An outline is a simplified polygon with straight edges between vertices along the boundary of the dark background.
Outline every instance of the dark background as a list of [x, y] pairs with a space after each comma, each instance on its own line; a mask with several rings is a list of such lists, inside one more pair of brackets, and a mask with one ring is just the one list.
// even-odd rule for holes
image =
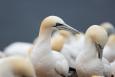
[[108, 21], [114, 24], [115, 24], [115, 0], [0, 0], [0, 50], [2, 49], [9, 44], [13, 42], [18, 41], [32, 42], [37, 35], [38, 33], [40, 23], [44, 17], [51, 15], [56, 15], [62, 17], [66, 23], [67, 23], [70, 25], [74, 25], [73, 27], [78, 29], [82, 31], [84, 31], [88, 28], [87, 27], [93, 24], [100, 24], [100, 23]]

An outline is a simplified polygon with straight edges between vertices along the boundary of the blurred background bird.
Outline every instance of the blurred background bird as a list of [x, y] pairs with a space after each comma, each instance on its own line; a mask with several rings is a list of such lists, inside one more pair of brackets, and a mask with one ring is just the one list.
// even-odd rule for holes
[[101, 23], [100, 26], [102, 26], [107, 32], [109, 37], [111, 34], [115, 34], [115, 29], [113, 24], [109, 22], [103, 22], [105, 23]]
[[12, 57], [7, 57], [0, 59], [0, 77], [36, 77], [35, 71], [33, 66], [30, 60], [27, 58], [16, 56], [10, 56]]
[[12, 43], [6, 47], [4, 49], [4, 54], [8, 56], [12, 56], [17, 55], [25, 57], [28, 57], [31, 52], [31, 49], [33, 45], [32, 43], [20, 42], [15, 42], [13, 43]]

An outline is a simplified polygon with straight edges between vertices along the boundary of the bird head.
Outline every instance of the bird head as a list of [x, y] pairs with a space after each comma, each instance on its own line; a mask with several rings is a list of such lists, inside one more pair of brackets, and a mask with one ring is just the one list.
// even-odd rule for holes
[[93, 25], [89, 27], [86, 32], [86, 36], [90, 38], [93, 43], [95, 44], [96, 49], [98, 53], [98, 56], [101, 60], [102, 58], [103, 49], [108, 39], [108, 36], [106, 30], [102, 27], [97, 25]]
[[73, 33], [78, 33], [79, 31], [71, 27], [64, 22], [60, 17], [54, 16], [49, 16], [47, 17], [42, 21], [41, 26], [42, 31], [45, 31], [47, 29], [53, 29], [64, 30], [68, 30], [72, 32]]
[[106, 32], [107, 30], [108, 35], [115, 34], [115, 29], [113, 25], [114, 24], [112, 24], [108, 22], [103, 22], [105, 23], [100, 24], [104, 29], [105, 27]]
[[106, 30], [102, 27], [97, 25], [93, 25], [89, 27], [86, 32], [86, 35], [91, 38], [94, 43], [95, 41], [95, 43], [100, 45], [100, 46], [104, 47], [108, 39], [108, 36]]

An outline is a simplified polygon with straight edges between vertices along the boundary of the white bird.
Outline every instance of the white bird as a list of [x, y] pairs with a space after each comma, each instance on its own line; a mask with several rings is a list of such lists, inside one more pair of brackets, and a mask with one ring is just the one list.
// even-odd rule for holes
[[8, 56], [12, 56], [17, 55], [25, 57], [29, 56], [31, 48], [32, 48], [33, 44], [24, 42], [16, 42], [12, 43], [9, 45], [4, 49], [4, 53]]
[[76, 69], [78, 76], [79, 77], [90, 77], [94, 75], [101, 76], [103, 76], [105, 71], [104, 70], [104, 66], [102, 60], [102, 49], [106, 43], [106, 42], [108, 38], [107, 33], [104, 28], [101, 27], [97, 25], [92, 25], [94, 26], [89, 27], [87, 30], [85, 34], [85, 38], [84, 45], [83, 47], [84, 51], [80, 53], [76, 59]]
[[10, 56], [12, 57], [7, 57], [0, 59], [0, 77], [36, 77], [35, 71], [33, 66], [30, 60], [23, 57], [15, 56]]
[[[75, 50], [77, 48], [74, 46], [76, 43], [76, 38], [74, 33], [73, 35], [70, 31], [64, 30], [60, 30], [60, 31], [55, 33], [52, 38], [51, 43], [52, 49], [61, 53], [62, 53], [67, 60], [69, 64], [69, 72], [71, 73], [71, 77], [76, 77], [76, 72], [75, 67], [74, 63], [75, 65], [75, 58], [72, 57], [76, 57], [76, 54], [73, 53], [74, 55], [71, 54], [73, 49]], [[71, 48], [72, 46], [73, 48], [74, 49]], [[66, 44], [68, 45], [65, 45]]]
[[115, 35], [110, 35], [109, 39], [108, 40], [106, 45], [103, 50], [103, 55], [110, 63], [114, 61], [115, 59]]
[[114, 25], [109, 22], [105, 22], [99, 25], [102, 26], [104, 29], [105, 27], [106, 32], [107, 30], [108, 35], [115, 34], [115, 27], [113, 26]]
[[51, 36], [52, 32], [56, 29], [62, 30], [64, 29], [72, 31], [74, 33], [78, 32], [78, 31], [69, 26], [60, 18], [56, 16], [49, 16], [45, 18], [42, 22], [40, 27], [39, 36], [35, 44], [35, 47], [34, 45], [32, 51], [31, 55], [31, 59], [36, 71], [37, 75], [37, 76], [42, 77], [61, 77], [68, 76], [69, 67], [67, 62], [63, 55], [61, 53], [55, 52], [57, 53], [53, 52], [52, 53], [51, 44]]
[[84, 34], [82, 33], [77, 33], [76, 35], [72, 34], [70, 31], [62, 30], [58, 31], [60, 32], [55, 32], [57, 33], [53, 36], [51, 41], [52, 45], [52, 49], [58, 51], [64, 55], [68, 62], [70, 67], [73, 68], [75, 68], [75, 60], [77, 56], [80, 52], [82, 49], [83, 51], [81, 44], [82, 46], [82, 42], [84, 38]]
[[114, 60], [111, 64], [111, 67], [113, 76], [111, 77], [115, 77], [115, 62]]

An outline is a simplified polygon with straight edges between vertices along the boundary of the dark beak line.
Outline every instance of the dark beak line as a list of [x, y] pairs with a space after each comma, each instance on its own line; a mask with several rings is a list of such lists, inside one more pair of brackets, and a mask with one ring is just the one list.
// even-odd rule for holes
[[103, 53], [103, 49], [101, 45], [96, 43], [95, 44], [96, 48], [98, 52], [98, 58], [101, 59], [102, 59]]
[[79, 31], [69, 26], [63, 25], [59, 25], [61, 26], [55, 26], [60, 30], [67, 30], [72, 32], [73, 34], [80, 33]]

